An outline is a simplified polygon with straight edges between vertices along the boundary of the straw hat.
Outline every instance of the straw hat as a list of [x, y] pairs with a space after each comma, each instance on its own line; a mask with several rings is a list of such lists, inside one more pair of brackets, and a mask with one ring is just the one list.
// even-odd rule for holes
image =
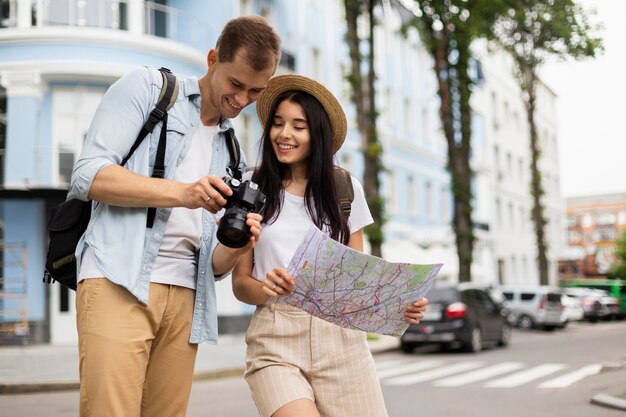
[[333, 94], [324, 86], [320, 83], [312, 79], [299, 75], [291, 74], [277, 76], [270, 79], [266, 87], [257, 101], [257, 113], [262, 125], [265, 125], [270, 115], [271, 108], [277, 96], [286, 91], [296, 90], [305, 92], [310, 94], [318, 100], [326, 111], [330, 120], [333, 134], [333, 152], [336, 153], [342, 145], [345, 139], [347, 130], [347, 122], [345, 114], [341, 106]]

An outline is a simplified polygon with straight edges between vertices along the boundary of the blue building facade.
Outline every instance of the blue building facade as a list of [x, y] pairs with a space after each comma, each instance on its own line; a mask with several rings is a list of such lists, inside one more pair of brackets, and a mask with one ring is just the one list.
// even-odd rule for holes
[[[283, 38], [283, 58], [278, 73], [297, 72], [323, 81], [339, 98], [349, 118], [349, 137], [337, 156], [339, 163], [361, 178], [363, 167], [355, 114], [345, 76], [350, 61], [344, 38], [346, 29], [342, 0], [203, 0], [123, 0], [5, 0], [0, 2], [0, 224], [2, 295], [0, 302], [0, 342], [67, 343], [75, 341], [74, 294], [56, 285], [43, 285], [42, 278], [47, 240], [45, 228], [48, 210], [64, 199], [73, 163], [79, 153], [92, 115], [104, 91], [123, 74], [139, 66], [168, 67], [176, 73], [200, 76], [206, 71], [206, 53], [213, 46], [224, 23], [237, 15], [256, 14], [265, 16]], [[414, 34], [405, 39], [397, 33], [398, 15], [389, 7], [379, 9], [382, 24], [378, 31], [377, 67], [380, 133], [385, 151], [383, 184], [389, 217], [386, 232], [385, 257], [414, 261], [412, 249], [450, 241], [451, 200], [444, 142], [438, 128], [435, 86], [429, 62]], [[256, 150], [261, 132], [253, 105], [235, 121], [237, 134], [251, 164], [255, 164]], [[253, 310], [233, 299], [228, 282], [218, 288], [220, 318], [245, 316]]]

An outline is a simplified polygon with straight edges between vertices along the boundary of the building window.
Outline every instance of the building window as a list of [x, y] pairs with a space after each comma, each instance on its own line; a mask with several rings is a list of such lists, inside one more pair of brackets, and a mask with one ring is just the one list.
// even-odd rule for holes
[[576, 215], [571, 215], [566, 218], [567, 226], [568, 227], [575, 227], [579, 225], [579, 217]]
[[616, 237], [615, 230], [611, 228], [601, 228], [603, 229], [598, 229], [594, 234], [594, 241], [596, 242], [600, 242], [615, 241]]
[[6, 142], [7, 116], [7, 100], [6, 89], [0, 86], [0, 186], [4, 185], [5, 160]]
[[429, 137], [430, 133], [428, 108], [426, 107], [422, 107], [421, 114], [422, 136], [424, 143], [426, 143], [429, 139]]
[[582, 217], [582, 227], [586, 228], [591, 227], [593, 223], [592, 218], [593, 217], [589, 214], [584, 214]]
[[411, 134], [413, 131], [413, 119], [411, 102], [409, 98], [404, 98], [404, 104], [403, 108], [404, 112], [404, 125], [405, 135], [407, 134]]
[[0, 0], [0, 28], [5, 28], [12, 27], [16, 26], [16, 16], [17, 12], [16, 10], [17, 2], [8, 0]]
[[494, 144], [494, 162], [496, 170], [496, 176], [498, 181], [501, 181], [503, 176], [500, 167], [500, 150], [498, 146]]
[[[127, 2], [123, 1], [84, 1], [50, 0], [43, 3], [43, 20], [47, 25], [56, 26], [67, 26], [96, 27], [120, 30], [127, 30], [128, 26], [128, 19]], [[165, 4], [165, 1], [146, 1], [147, 22], [155, 23], [156, 14], [160, 13], [164, 15], [164, 12], [156, 8], [154, 3], [160, 3]]]
[[395, 172], [391, 171], [387, 176], [388, 182], [388, 191], [387, 193], [388, 199], [387, 201], [390, 214], [391, 213], [396, 213], [397, 209], [397, 200], [396, 183], [396, 179]]
[[576, 231], [569, 231], [567, 234], [569, 244], [573, 244], [580, 243], [582, 238], [582, 236], [580, 232]]
[[427, 181], [425, 185], [425, 197], [426, 205], [426, 216], [428, 220], [432, 220], [434, 216], [434, 209], [433, 188], [431, 182]]
[[413, 176], [409, 176], [407, 180], [407, 187], [408, 209], [410, 217], [418, 217], [417, 199], [416, 186], [415, 181]]
[[500, 200], [498, 199], [496, 199], [495, 204], [495, 208], [496, 214], [495, 212], [496, 221], [496, 225], [499, 229], [501, 227], [502, 223], [501, 204]]
[[[145, 16], [146, 33], [149, 34], [160, 37], [168, 37], [168, 19], [171, 23], [175, 21], [170, 14], [170, 9], [167, 5], [167, 0], [150, 0], [145, 2], [146, 18]], [[170, 29], [172, 36], [175, 31], [174, 27]]]
[[442, 222], [447, 222], [450, 217], [450, 199], [449, 192], [448, 188], [445, 186], [441, 188], [441, 192], [440, 197], [441, 205], [440, 209]]
[[496, 130], [499, 128], [498, 112], [497, 97], [495, 92], [491, 92], [491, 103], [492, 117], [492, 121], [493, 129]]
[[52, 138], [54, 146], [55, 156], [53, 160], [53, 176], [55, 184], [64, 186], [69, 183], [74, 163], [80, 152], [88, 129], [98, 104], [104, 93], [104, 89], [88, 88], [81, 86], [77, 86], [73, 88], [54, 88], [52, 95]]
[[506, 161], [507, 167], [506, 165], [507, 173], [508, 177], [512, 179], [513, 177], [513, 160], [511, 152], [507, 152], [506, 157]]
[[626, 211], [620, 211], [618, 214], [618, 223], [621, 224], [626, 224]]
[[312, 66], [313, 74], [312, 74], [314, 79], [321, 79], [322, 77], [322, 66], [321, 57], [319, 49], [315, 48], [312, 48], [311, 51]]
[[606, 212], [602, 213], [597, 213], [595, 216], [595, 221], [596, 225], [611, 225], [615, 224], [615, 217], [614, 213], [610, 212]]
[[253, 14], [250, 2], [250, 0], [240, 0], [240, 15], [244, 16], [247, 15]]

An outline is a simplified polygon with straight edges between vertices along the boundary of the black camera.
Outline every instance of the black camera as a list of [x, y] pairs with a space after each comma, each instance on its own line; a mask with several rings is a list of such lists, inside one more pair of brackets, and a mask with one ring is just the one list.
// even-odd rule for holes
[[249, 226], [246, 223], [246, 215], [251, 212], [255, 213], [259, 211], [262, 206], [265, 202], [266, 197], [259, 189], [257, 184], [248, 180], [243, 182], [231, 177], [224, 177], [223, 180], [231, 189], [234, 193], [229, 197], [227, 197], [227, 202], [224, 207], [226, 210], [220, 221], [217, 233], [218, 240], [227, 247], [236, 248], [241, 248], [247, 244], [251, 235]]

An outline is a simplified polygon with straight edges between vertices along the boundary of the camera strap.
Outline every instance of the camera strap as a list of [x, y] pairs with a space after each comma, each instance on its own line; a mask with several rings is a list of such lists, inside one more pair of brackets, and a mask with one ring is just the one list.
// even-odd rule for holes
[[234, 134], [232, 128], [225, 131], [226, 144], [230, 157], [230, 163], [227, 168], [227, 172], [231, 177], [241, 181], [242, 179], [244, 169], [241, 162], [241, 155], [239, 142]]

